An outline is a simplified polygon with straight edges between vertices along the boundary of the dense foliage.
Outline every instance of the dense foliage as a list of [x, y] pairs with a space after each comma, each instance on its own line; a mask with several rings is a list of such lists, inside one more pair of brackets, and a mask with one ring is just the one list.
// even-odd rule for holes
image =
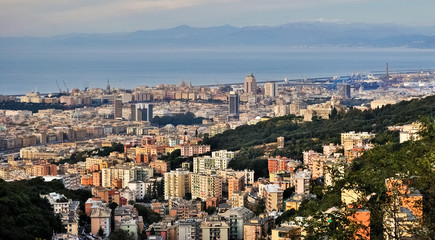
[[190, 125], [201, 124], [204, 118], [200, 117], [195, 117], [194, 113], [188, 112], [184, 114], [177, 114], [173, 116], [165, 116], [161, 117], [159, 116], [155, 116], [152, 121], [152, 123], [158, 126], [164, 126], [168, 124], [171, 124], [175, 126], [180, 125]]
[[160, 222], [158, 221], [162, 220], [161, 216], [157, 213], [148, 208], [141, 204], [134, 204], [134, 206], [137, 210], [140, 217], [141, 215], [143, 218], [144, 223], [147, 225], [151, 224], [155, 222]]
[[50, 239], [54, 231], [58, 233], [64, 231], [60, 219], [56, 217], [47, 199], [40, 198], [40, 194], [47, 194], [51, 192], [63, 193], [67, 197], [79, 201], [83, 204], [91, 195], [91, 191], [79, 190], [76, 191], [65, 189], [61, 181], [57, 180], [46, 182], [41, 178], [33, 178], [35, 179], [10, 182], [6, 182], [0, 179], [0, 220], [1, 224], [0, 231], [0, 235], [2, 239], [33, 239], [37, 238], [46, 239]]
[[241, 149], [239, 153], [235, 157], [232, 161], [229, 162], [228, 167], [237, 170], [242, 170], [247, 169], [254, 170], [256, 180], [260, 177], [268, 177], [268, 163], [267, 159], [264, 159], [262, 150], [258, 148], [251, 147], [249, 148], [245, 148]]
[[86, 161], [86, 158], [92, 156], [109, 156], [111, 152], [120, 152], [120, 153], [124, 152], [124, 145], [120, 143], [112, 143], [112, 147], [106, 147], [98, 148], [88, 151], [75, 152], [68, 158], [60, 160], [57, 164], [62, 164], [66, 163], [73, 164], [78, 163], [76, 162]]
[[0, 109], [11, 110], [24, 110], [31, 111], [34, 113], [38, 112], [39, 110], [52, 109], [59, 109], [64, 110], [73, 109], [76, 107], [66, 106], [61, 104], [57, 104], [37, 103], [26, 103], [10, 101], [8, 102], [0, 102]]
[[193, 168], [192, 164], [193, 160], [193, 157], [181, 157], [181, 151], [182, 150], [178, 149], [167, 155], [162, 155], [160, 158], [160, 159], [170, 163], [170, 166], [171, 170], [174, 170], [182, 167], [182, 163], [185, 162], [190, 162], [191, 164], [192, 170]]
[[[204, 144], [211, 144], [214, 149], [228, 149], [237, 150], [243, 147], [247, 147], [276, 141], [277, 137], [282, 136], [286, 137], [286, 143], [300, 148], [300, 144], [317, 145], [324, 143], [334, 142], [338, 143], [340, 139], [340, 133], [348, 131], [373, 131], [377, 133], [383, 132], [387, 126], [414, 121], [421, 115], [430, 116], [435, 116], [435, 96], [431, 96], [420, 100], [404, 101], [394, 105], [388, 105], [380, 109], [362, 111], [355, 109], [351, 109], [345, 113], [337, 113], [328, 120], [315, 119], [313, 122], [308, 122], [300, 123], [300, 118], [293, 115], [275, 118], [255, 125], [244, 125], [217, 135], [207, 140]], [[306, 143], [308, 139], [312, 140]]]
[[404, 101], [394, 105], [388, 105], [380, 109], [362, 111], [355, 109], [351, 109], [346, 112], [332, 112], [330, 120], [315, 119], [311, 122], [302, 122], [300, 118], [293, 115], [288, 115], [283, 117], [273, 118], [271, 120], [260, 122], [255, 125], [244, 125], [217, 135], [204, 141], [205, 144], [210, 144], [213, 150], [225, 149], [232, 150], [237, 150], [276, 141], [277, 137], [284, 136], [286, 140], [286, 147], [284, 151], [281, 151], [281, 155], [298, 159], [302, 159], [302, 151], [312, 149], [320, 151], [323, 144], [336, 143], [340, 143], [340, 135], [342, 132], [355, 131], [362, 131], [373, 132], [377, 134], [383, 134], [388, 126], [416, 121], [420, 115], [435, 117], [435, 95], [418, 100]]
[[[331, 215], [323, 214], [323, 212], [332, 207], [342, 207], [341, 196], [341, 191], [344, 187], [361, 191], [363, 196], [372, 196], [368, 200], [364, 198], [360, 201], [361, 207], [371, 211], [371, 239], [383, 239], [384, 227], [384, 214], [391, 214], [387, 208], [388, 200], [385, 184], [385, 179], [392, 177], [402, 179], [411, 179], [411, 185], [423, 195], [423, 227], [425, 231], [419, 231], [420, 239], [427, 239], [431, 236], [435, 236], [435, 195], [435, 176], [434, 172], [435, 160], [435, 122], [426, 117], [419, 120], [426, 126], [422, 132], [423, 139], [415, 142], [411, 141], [400, 144], [396, 141], [388, 142], [384, 145], [380, 145], [365, 153], [362, 157], [355, 159], [347, 169], [344, 176], [335, 182], [334, 187], [330, 188], [323, 187], [317, 190], [315, 185], [311, 192], [315, 192], [318, 198], [304, 201], [298, 211], [287, 211], [279, 218], [279, 222], [291, 219], [296, 216], [315, 216], [311, 221], [305, 223], [310, 225], [310, 235], [308, 239], [317, 239], [321, 236], [326, 236], [330, 239], [343, 239], [343, 234], [353, 234], [357, 227], [348, 221], [348, 216], [338, 212]], [[323, 221], [327, 218], [332, 218], [337, 225], [331, 229], [329, 222]], [[342, 232], [338, 229], [347, 229]]]

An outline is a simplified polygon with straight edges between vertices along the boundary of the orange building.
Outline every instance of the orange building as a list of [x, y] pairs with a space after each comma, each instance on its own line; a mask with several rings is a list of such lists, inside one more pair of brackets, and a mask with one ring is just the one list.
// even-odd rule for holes
[[355, 234], [355, 238], [353, 239], [368, 240], [370, 239], [370, 218], [371, 212], [368, 210], [364, 210], [360, 209], [350, 216], [349, 219], [359, 225], [360, 228], [359, 228]]
[[149, 155], [153, 155], [164, 154], [166, 149], [166, 146], [147, 145], [146, 145], [141, 147], [136, 147], [136, 155], [141, 154]]
[[122, 188], [122, 179], [112, 179], [112, 184], [111, 184], [112, 186], [110, 187], [117, 189], [118, 189]]
[[207, 198], [206, 201], [206, 208], [213, 207], [217, 207], [219, 203], [219, 199], [216, 197], [210, 197], [212, 198]]
[[423, 207], [422, 205], [423, 201], [423, 195], [415, 191], [413, 193], [409, 187], [410, 181], [408, 180], [403, 180], [395, 179], [391, 178], [386, 180], [387, 195], [390, 196], [397, 195], [400, 206], [408, 208], [414, 215], [420, 219], [422, 219], [423, 215]]
[[154, 160], [157, 160], [157, 156], [156, 155], [146, 154], [138, 154], [137, 153], [136, 158], [137, 163], [149, 163]]
[[93, 185], [96, 186], [101, 186], [102, 184], [102, 173], [100, 172], [94, 172], [92, 173], [93, 181]]
[[90, 175], [84, 175], [86, 176], [82, 176], [81, 179], [81, 184], [84, 186], [88, 186], [93, 185], [93, 177]]
[[100, 171], [101, 169], [100, 170], [100, 165], [99, 164], [95, 164], [91, 166], [90, 171], [93, 172]]
[[293, 171], [295, 166], [295, 162], [293, 159], [289, 159], [285, 157], [275, 156], [277, 157], [268, 159], [268, 167], [269, 173], [274, 173], [280, 171]]
[[32, 168], [32, 175], [37, 176], [57, 176], [57, 166], [53, 164], [43, 164], [39, 165], [34, 165]]
[[228, 178], [228, 199], [231, 199], [234, 192], [239, 191], [243, 191], [245, 186], [245, 183], [244, 176], [238, 177], [234, 176], [230, 176], [232, 177]]

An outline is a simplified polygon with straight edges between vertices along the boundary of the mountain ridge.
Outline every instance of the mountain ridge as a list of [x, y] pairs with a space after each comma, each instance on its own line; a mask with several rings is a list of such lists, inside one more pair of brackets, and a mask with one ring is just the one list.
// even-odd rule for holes
[[21, 47], [104, 47], [166, 47], [170, 46], [181, 47], [190, 46], [195, 47], [204, 46], [321, 46], [356, 47], [398, 47], [421, 48], [435, 48], [435, 27], [415, 27], [386, 24], [346, 23], [318, 22], [295, 22], [272, 26], [250, 26], [238, 27], [227, 25], [208, 27], [194, 27], [187, 25], [180, 25], [172, 28], [149, 30], [140, 30], [131, 32], [115, 33], [78, 33], [66, 34], [49, 37], [8, 37], [0, 38], [0, 48]]

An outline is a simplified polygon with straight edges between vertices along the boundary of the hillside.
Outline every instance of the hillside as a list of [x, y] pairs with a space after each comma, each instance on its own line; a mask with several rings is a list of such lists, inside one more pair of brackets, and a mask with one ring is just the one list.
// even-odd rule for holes
[[43, 178], [39, 177], [34, 179], [10, 182], [6, 182], [0, 178], [0, 220], [1, 224], [0, 231], [0, 239], [51, 239], [53, 232], [65, 232], [60, 219], [56, 217], [47, 199], [40, 198], [40, 194], [47, 194], [53, 192], [57, 192], [63, 194], [67, 197], [81, 202], [80, 208], [84, 211], [84, 202], [91, 196], [91, 192], [86, 190], [69, 190], [65, 188], [62, 182], [58, 180], [54, 180], [50, 182], [44, 182]]
[[388, 105], [380, 109], [361, 111], [356, 109], [352, 109], [345, 113], [334, 113], [329, 120], [317, 119], [311, 122], [300, 122], [300, 118], [293, 115], [275, 118], [268, 121], [258, 123], [255, 125], [244, 125], [217, 135], [204, 141], [205, 144], [210, 144], [213, 150], [225, 149], [232, 150], [238, 150], [276, 141], [277, 137], [284, 136], [286, 140], [286, 148], [279, 154], [301, 160], [303, 151], [311, 149], [320, 150], [323, 144], [336, 143], [340, 143], [340, 136], [341, 132], [356, 131], [374, 132], [378, 135], [375, 141], [382, 143], [388, 141], [391, 136], [383, 134], [389, 126], [408, 123], [415, 121], [422, 115], [431, 117], [435, 117], [435, 95], [419, 100], [403, 101], [394, 105]]
[[[361, 157], [356, 159], [347, 167], [343, 176], [336, 179], [334, 187], [330, 188], [316, 184], [312, 189], [318, 198], [308, 201], [304, 201], [298, 211], [288, 211], [278, 221], [289, 220], [296, 216], [314, 216], [319, 219], [325, 218], [323, 212], [332, 207], [344, 207], [340, 199], [342, 189], [356, 189], [362, 193], [363, 199], [358, 202], [361, 209], [367, 209], [371, 211], [370, 224], [371, 239], [384, 239], [384, 230], [389, 227], [384, 224], [384, 215], [392, 216], [390, 207], [391, 199], [387, 194], [387, 190], [385, 186], [385, 179], [390, 178], [402, 179], [410, 182], [410, 186], [423, 195], [423, 204], [423, 225], [411, 230], [419, 237], [416, 239], [431, 239], [430, 237], [435, 235], [435, 211], [433, 207], [435, 203], [435, 176], [434, 172], [435, 160], [435, 121], [423, 116], [422, 122], [426, 130], [421, 133], [423, 139], [415, 142], [409, 141], [402, 144], [390, 142], [384, 145], [380, 145], [367, 152]], [[317, 239], [326, 235], [330, 239], [342, 239], [344, 233], [352, 237], [354, 233], [350, 226], [352, 223], [343, 215], [336, 215], [333, 220], [336, 224], [336, 228], [328, 224], [321, 226], [310, 223], [307, 229], [309, 235], [308, 239]], [[367, 200], [364, 196], [373, 196]], [[390, 238], [394, 240], [403, 238]]]

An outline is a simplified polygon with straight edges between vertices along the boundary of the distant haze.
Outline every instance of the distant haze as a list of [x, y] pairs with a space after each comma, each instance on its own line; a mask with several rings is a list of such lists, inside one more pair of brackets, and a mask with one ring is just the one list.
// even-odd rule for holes
[[323, 22], [357, 22], [389, 24], [397, 24], [413, 26], [432, 26], [435, 22], [435, 15], [433, 11], [435, 7], [435, 1], [431, 0], [289, 0], [147, 0], [48, 0], [41, 1], [34, 0], [0, 0], [0, 36], [51, 36], [70, 33], [97, 33], [120, 32], [132, 32], [140, 29], [144, 30], [168, 28], [183, 24], [198, 27], [216, 26], [230, 24], [234, 26], [251, 26], [255, 25], [270, 26], [291, 22], [319, 20]]
[[350, 23], [335, 23], [315, 21], [291, 23], [274, 26], [258, 26], [236, 27], [229, 25], [199, 28], [186, 25], [181, 25], [173, 28], [153, 30], [143, 30], [121, 33], [87, 34], [83, 33], [60, 35], [53, 37], [14, 37], [0, 38], [0, 50], [9, 51], [15, 49], [47, 49], [68, 48], [81, 49], [88, 48], [104, 50], [112, 50], [120, 47], [125, 48], [150, 47], [203, 47], [234, 46], [238, 47], [257, 46], [269, 47], [280, 46], [328, 46], [351, 47], [398, 47], [421, 48], [435, 48], [435, 29], [430, 27], [412, 27], [400, 25], [384, 24]]

